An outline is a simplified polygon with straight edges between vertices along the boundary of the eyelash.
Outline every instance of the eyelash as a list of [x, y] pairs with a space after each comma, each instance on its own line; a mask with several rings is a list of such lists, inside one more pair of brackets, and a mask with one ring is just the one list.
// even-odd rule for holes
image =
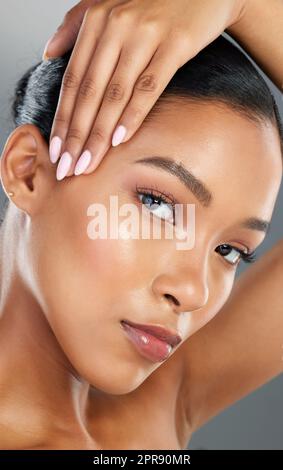
[[173, 225], [175, 225], [175, 205], [177, 202], [173, 195], [169, 193], [161, 192], [156, 188], [152, 188], [150, 189], [143, 187], [138, 187], [136, 186], [134, 195], [136, 199], [139, 203], [143, 204], [139, 198], [139, 194], [140, 195], [148, 197], [151, 197], [159, 202], [161, 202], [165, 204], [169, 204], [172, 206], [173, 210], [173, 215], [174, 213], [173, 220], [174, 220]]
[[233, 263], [228, 262], [231, 266], [239, 264], [239, 262], [242, 259], [244, 263], [251, 263], [255, 261], [256, 261], [257, 257], [255, 251], [249, 252], [247, 253], [240, 249], [232, 245], [227, 244], [218, 245], [221, 247], [223, 247], [223, 246], [231, 248], [238, 252], [240, 255], [239, 261]]
[[[159, 191], [157, 188], [152, 188], [138, 187], [136, 184], [134, 195], [135, 199], [140, 203], [143, 204], [139, 198], [140, 195], [144, 196], [151, 197], [156, 200], [163, 203], [172, 205], [174, 215], [175, 216], [175, 204], [177, 204], [176, 200], [172, 194]], [[257, 258], [255, 250], [251, 252], [246, 253], [246, 252], [232, 245], [227, 244], [223, 244], [218, 246], [224, 246], [229, 247], [237, 251], [240, 255], [239, 261], [232, 263], [227, 261], [228, 264], [233, 266], [239, 264], [239, 262], [242, 259], [244, 263], [250, 263], [255, 262]], [[175, 217], [174, 217], [174, 221], [173, 225], [175, 225]]]

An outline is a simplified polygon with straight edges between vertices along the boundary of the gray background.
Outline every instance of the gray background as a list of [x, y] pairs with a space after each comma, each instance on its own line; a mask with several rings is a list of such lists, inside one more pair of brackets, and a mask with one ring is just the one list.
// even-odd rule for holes
[[[0, 144], [1, 152], [8, 136], [12, 129], [10, 117], [10, 106], [15, 82], [25, 71], [30, 66], [40, 60], [45, 43], [61, 22], [65, 13], [78, 2], [67, 0], [27, 0], [23, 1], [15, 0], [4, 1], [0, 0], [0, 46], [1, 68], [0, 107]], [[253, 393], [233, 405], [211, 420], [193, 435], [188, 447], [190, 449], [283, 449], [283, 373], [263, 386]], [[267, 250], [283, 236], [282, 212], [283, 206], [283, 191], [282, 186], [276, 206], [270, 231], [258, 252], [259, 256]], [[283, 114], [283, 101], [278, 89], [265, 76], [274, 93], [280, 107], [281, 117]], [[6, 199], [1, 187], [0, 192], [0, 205]], [[249, 266], [242, 266], [238, 271], [238, 275], [245, 269]]]

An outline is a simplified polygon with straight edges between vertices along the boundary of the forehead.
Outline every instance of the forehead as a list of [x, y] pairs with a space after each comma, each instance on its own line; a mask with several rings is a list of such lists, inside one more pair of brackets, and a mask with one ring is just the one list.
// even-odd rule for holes
[[240, 114], [232, 109], [224, 103], [216, 102], [197, 102], [173, 101], [168, 103], [162, 104], [157, 113], [153, 113], [150, 119], [142, 125], [139, 137], [135, 142], [138, 146], [142, 143], [143, 152], [152, 155], [170, 155], [190, 169], [199, 177], [204, 180], [215, 194], [225, 191], [226, 198], [232, 200], [238, 195], [250, 202], [251, 209], [259, 207], [266, 216], [270, 216], [280, 185], [282, 174], [282, 161], [280, 141], [276, 127], [268, 120], [262, 123], [257, 123]]

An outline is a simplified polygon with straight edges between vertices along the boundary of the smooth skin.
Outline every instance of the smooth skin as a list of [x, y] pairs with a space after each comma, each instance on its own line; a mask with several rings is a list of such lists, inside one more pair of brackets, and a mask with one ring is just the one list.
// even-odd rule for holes
[[[56, 57], [74, 46], [71, 58], [64, 75], [60, 97], [51, 133], [50, 144], [50, 157], [52, 162], [58, 162], [57, 177], [60, 181], [66, 176], [83, 173], [87, 174], [95, 170], [111, 146], [130, 140], [178, 68], [224, 31], [235, 37], [282, 90], [283, 84], [283, 53], [273, 41], [280, 41], [282, 34], [282, 0], [276, 0], [187, 0], [134, 0], [123, 2], [115, 0], [97, 1], [83, 0], [70, 10], [53, 38], [46, 46], [43, 57]], [[278, 66], [270, 51], [274, 49]]]
[[111, 145], [117, 145], [130, 139], [137, 130], [172, 77], [181, 66], [217, 37], [229, 26], [240, 20], [244, 5], [243, 0], [135, 0], [125, 2], [108, 0], [99, 2], [82, 2], [70, 11], [56, 39], [57, 51], [62, 52], [62, 42], [67, 50], [70, 42], [66, 43], [66, 32], [70, 27], [73, 35], [73, 22], [77, 26], [82, 16], [82, 10], [86, 10], [70, 61], [64, 74], [59, 102], [52, 127], [50, 141], [50, 160], [55, 163], [61, 154], [58, 164], [57, 177], [60, 181], [67, 175], [93, 172]]
[[[237, 249], [253, 251], [264, 240], [265, 232], [242, 227], [241, 222], [250, 216], [270, 221], [282, 178], [282, 157], [277, 129], [270, 123], [258, 125], [239, 115], [226, 106], [215, 103], [187, 103], [183, 101], [166, 103], [152, 121], [142, 125], [132, 139], [121, 146], [111, 149], [95, 173], [58, 182], [55, 177], [55, 169], [48, 159], [48, 146], [35, 126], [28, 124], [16, 128], [7, 140], [1, 160], [1, 179], [4, 188], [15, 193], [1, 232], [0, 406], [0, 437], [1, 449], [45, 448], [52, 449], [176, 449], [185, 448], [199, 419], [203, 422], [211, 412], [226, 405], [255, 386], [279, 372], [281, 367], [280, 346], [282, 340], [282, 247], [280, 264], [263, 262], [264, 275], [281, 277], [268, 291], [261, 289], [262, 283], [250, 268], [255, 284], [257, 314], [251, 315], [249, 309], [239, 310], [239, 302], [249, 301], [243, 284], [228, 314], [232, 327], [221, 309], [231, 293], [237, 267], [231, 263], [231, 254], [239, 260]], [[119, 205], [132, 203], [141, 210], [141, 202], [134, 196], [136, 186], [169, 193], [181, 204], [196, 204], [195, 246], [190, 250], [176, 250], [176, 239], [92, 239], [87, 236], [88, 208], [94, 202], [109, 207], [109, 195], [118, 195]], [[139, 354], [121, 329], [120, 321], [125, 318], [136, 322], [159, 324], [178, 332], [183, 340], [164, 363], [153, 363]], [[212, 203], [206, 207], [173, 175], [161, 169], [134, 161], [154, 155], [173, 158], [201, 179], [213, 195]], [[209, 335], [201, 332], [216, 319], [219, 311], [222, 319]], [[255, 349], [242, 355], [248, 336], [252, 336]], [[230, 256], [220, 254], [217, 250], [223, 243], [231, 246]], [[235, 388], [230, 385], [227, 396], [222, 388], [230, 381], [232, 370]], [[201, 344], [190, 343], [199, 331]], [[222, 394], [218, 393], [220, 376]], [[153, 223], [159, 217], [154, 212]], [[247, 374], [247, 362], [252, 379]], [[200, 398], [196, 400], [198, 386]]]
[[[168, 449], [184, 448], [194, 431], [214, 414], [282, 372], [282, 312], [283, 242], [279, 242], [241, 276], [233, 287], [235, 269], [214, 249], [225, 242], [241, 249], [253, 250], [264, 240], [264, 232], [240, 228], [239, 221], [249, 216], [271, 219], [282, 176], [282, 158], [277, 130], [269, 124], [257, 126], [223, 105], [182, 102], [182, 106], [170, 102], [151, 123], [143, 123], [133, 137], [121, 146], [109, 150], [108, 156], [92, 175], [70, 178], [58, 183], [48, 157], [48, 148], [38, 129], [31, 125], [19, 126], [8, 138], [1, 158], [1, 179], [5, 191], [13, 190], [15, 194], [1, 233], [1, 277], [0, 368], [1, 448]], [[87, 208], [93, 201], [108, 204], [109, 194], [120, 194], [121, 202], [133, 202], [132, 190], [137, 185], [169, 191], [182, 203], [195, 203], [197, 216], [195, 249], [187, 252], [176, 251], [172, 240], [93, 241], [86, 236]], [[118, 321], [125, 316], [139, 322], [159, 323], [178, 330], [184, 340], [163, 365], [151, 364], [139, 355], [123, 335]], [[158, 154], [176, 159], [202, 179], [213, 194], [213, 206], [204, 208], [176, 178], [162, 171], [132, 163], [138, 157]], [[273, 70], [281, 68], [279, 44], [275, 38], [273, 46]], [[279, 31], [277, 15], [267, 27]], [[179, 308], [168, 300], [167, 293], [179, 300]], [[263, 36], [267, 26], [259, 16]]]

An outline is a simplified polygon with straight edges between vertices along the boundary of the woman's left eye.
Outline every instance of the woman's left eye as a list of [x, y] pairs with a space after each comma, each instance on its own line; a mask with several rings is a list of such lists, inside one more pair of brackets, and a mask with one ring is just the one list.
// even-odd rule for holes
[[256, 257], [255, 252], [247, 253], [244, 252], [244, 251], [227, 244], [222, 244], [222, 245], [217, 246], [216, 251], [220, 253], [220, 255], [224, 257], [227, 262], [233, 265], [236, 265], [242, 258], [244, 262], [252, 262], [256, 260]]
[[224, 245], [219, 245], [216, 249], [220, 254], [222, 256], [231, 264], [233, 265], [237, 264], [241, 257], [241, 253], [235, 248], [230, 245], [222, 244]]
[[154, 215], [169, 222], [174, 224], [175, 216], [174, 201], [171, 200], [167, 201], [161, 192], [159, 195], [153, 194], [153, 191], [148, 192], [137, 190], [136, 193], [141, 203], [147, 207], [147, 209], [154, 213]]
[[[158, 195], [154, 194], [152, 190], [142, 191], [140, 190], [144, 188], [136, 188], [135, 196], [140, 200], [140, 202], [144, 205], [158, 217], [166, 220], [171, 223], [175, 224], [175, 206], [176, 202], [175, 199], [171, 198], [167, 195], [158, 191]], [[229, 264], [233, 265], [237, 265], [241, 259], [246, 263], [250, 263], [255, 261], [256, 257], [255, 252], [248, 253], [240, 249], [228, 244], [222, 244], [217, 247], [216, 250]]]

